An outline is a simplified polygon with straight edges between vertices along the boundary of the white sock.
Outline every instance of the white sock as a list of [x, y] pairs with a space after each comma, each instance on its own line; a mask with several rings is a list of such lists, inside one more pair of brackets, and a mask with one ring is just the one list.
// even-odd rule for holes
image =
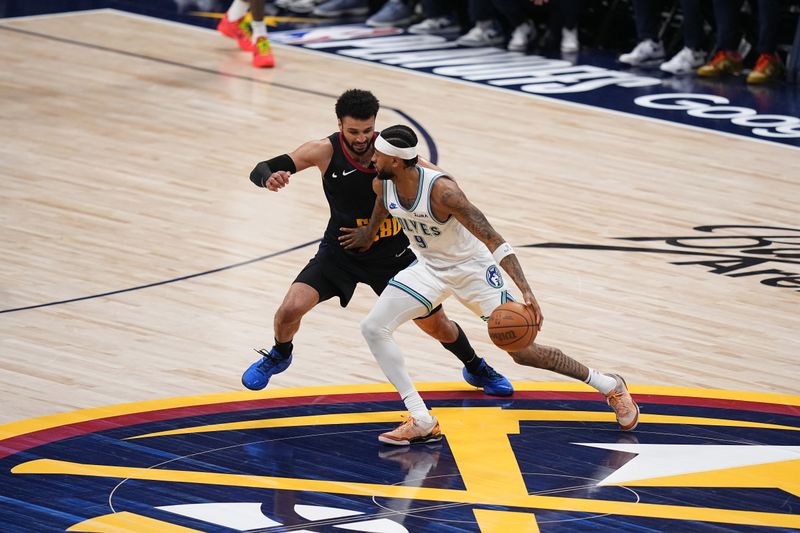
[[418, 392], [416, 390], [403, 399], [404, 403], [413, 418], [418, 421], [428, 424], [432, 422], [432, 417], [429, 412], [427, 407]]
[[252, 42], [255, 43], [259, 37], [267, 37], [267, 31], [265, 23], [262, 21], [255, 21], [255, 20], [251, 22]]
[[606, 395], [614, 389], [617, 383], [615, 378], [597, 371], [593, 369], [589, 368], [589, 375], [585, 382], [603, 394]]
[[239, 20], [247, 14], [249, 10], [249, 2], [242, 0], [234, 0], [227, 11], [228, 20], [233, 21]]

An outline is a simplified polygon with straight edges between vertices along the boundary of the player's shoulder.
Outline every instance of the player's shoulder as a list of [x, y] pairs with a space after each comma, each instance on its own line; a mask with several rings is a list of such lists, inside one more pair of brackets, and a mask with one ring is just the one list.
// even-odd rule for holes
[[438, 205], [454, 206], [463, 204], [464, 195], [460, 188], [453, 178], [448, 174], [440, 174], [433, 183], [430, 194], [432, 202]]
[[326, 162], [330, 160], [333, 154], [333, 147], [330, 141], [326, 138], [322, 139], [307, 141], [296, 150], [297, 155], [302, 155], [303, 159], [315, 165], [326, 164]]
[[439, 171], [437, 172], [431, 172], [431, 177], [434, 181], [431, 190], [435, 193], [438, 191], [446, 191], [459, 190], [459, 187], [454, 177], [448, 173], [443, 171]]

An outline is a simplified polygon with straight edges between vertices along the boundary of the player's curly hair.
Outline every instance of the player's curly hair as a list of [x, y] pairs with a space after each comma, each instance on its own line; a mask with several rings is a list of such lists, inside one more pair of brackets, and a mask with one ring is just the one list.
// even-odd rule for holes
[[[394, 125], [383, 129], [380, 133], [381, 137], [394, 146], [400, 148], [405, 148], [417, 146], [418, 142], [418, 138], [412, 129], [405, 125]], [[419, 157], [414, 157], [413, 159], [403, 160], [405, 167], [411, 167], [417, 164]]]
[[380, 105], [378, 100], [370, 91], [357, 89], [349, 89], [340, 96], [337, 101], [335, 107], [337, 118], [341, 120], [345, 117], [350, 117], [359, 120], [366, 120], [374, 117], [377, 115]]

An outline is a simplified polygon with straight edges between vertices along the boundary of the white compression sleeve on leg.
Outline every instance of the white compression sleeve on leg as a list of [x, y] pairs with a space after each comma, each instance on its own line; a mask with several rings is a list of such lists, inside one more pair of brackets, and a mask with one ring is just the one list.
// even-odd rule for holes
[[421, 303], [406, 293], [392, 286], [387, 286], [368, 315], [361, 324], [362, 333], [370, 349], [384, 373], [403, 399], [406, 407], [414, 418], [423, 422], [429, 422], [431, 418], [427, 408], [412, 382], [405, 365], [404, 356], [393, 337], [394, 330], [400, 325], [424, 314], [427, 310]]

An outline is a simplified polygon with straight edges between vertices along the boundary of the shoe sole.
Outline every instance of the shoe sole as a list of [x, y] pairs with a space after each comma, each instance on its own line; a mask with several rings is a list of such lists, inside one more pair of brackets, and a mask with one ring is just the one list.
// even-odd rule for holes
[[627, 65], [631, 67], [644, 68], [650, 68], [658, 66], [663, 62], [665, 58], [661, 57], [662, 58], [655, 58], [639, 62], [629, 62], [621, 60], [618, 61], [624, 65]]
[[381, 435], [378, 438], [379, 441], [385, 444], [396, 446], [408, 446], [414, 444], [431, 443], [440, 441], [442, 439], [442, 435], [440, 434], [437, 436], [431, 436], [419, 437], [414, 439], [408, 440], [397, 440]]

